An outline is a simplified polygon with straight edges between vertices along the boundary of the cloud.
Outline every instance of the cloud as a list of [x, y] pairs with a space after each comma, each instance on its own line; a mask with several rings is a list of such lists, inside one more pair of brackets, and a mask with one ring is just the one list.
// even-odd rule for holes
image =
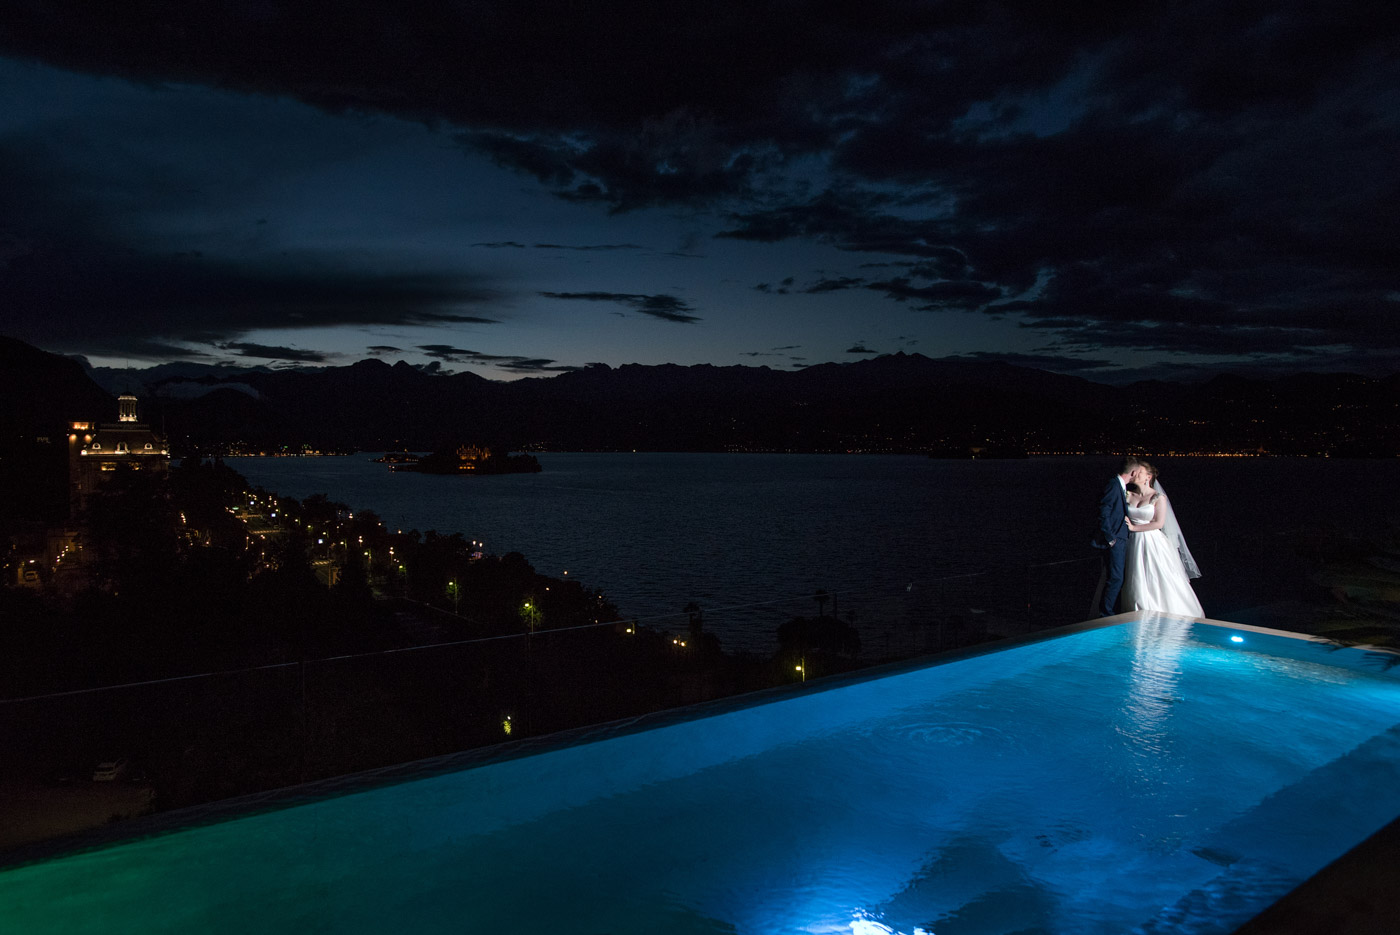
[[446, 309], [494, 301], [495, 293], [480, 282], [448, 274], [380, 274], [354, 269], [320, 257], [305, 257], [264, 264], [159, 255], [92, 241], [37, 247], [11, 261], [0, 273], [0, 304], [7, 308], [6, 332], [50, 347], [146, 357], [187, 356], [189, 344], [224, 344], [254, 329], [302, 329], [346, 325], [430, 325], [450, 323], [493, 323], [495, 319], [451, 313]]
[[[1359, 360], [1371, 346], [1393, 346], [1395, 271], [1400, 265], [1400, 212], [1396, 212], [1400, 10], [1357, 0], [1242, 5], [1195, 0], [1171, 4], [911, 4], [890, 0], [801, 8], [761, 1], [719, 17], [711, 4], [619, 2], [605, 14], [563, 0], [445, 7], [346, 0], [332, 20], [296, 4], [164, 5], [155, 23], [114, 6], [33, 2], [8, 11], [0, 55], [159, 86], [167, 81], [298, 100], [337, 114], [388, 115], [424, 123], [568, 200], [617, 212], [655, 206], [722, 213], [726, 240], [766, 243], [802, 239], [897, 266], [876, 285], [913, 311], [964, 310], [1009, 317], [1056, 340], [1103, 347], [1234, 357], [1250, 346], [1306, 362], [1323, 343]], [[694, 321], [688, 306], [656, 306], [627, 295], [611, 300], [665, 320]], [[461, 314], [411, 288], [397, 305], [429, 314]], [[228, 337], [241, 332], [223, 323], [252, 299], [192, 323]], [[186, 330], [167, 327], [121, 341], [132, 348], [171, 342]], [[490, 285], [469, 275], [456, 282], [470, 296]], [[27, 197], [21, 185], [9, 185], [5, 208]], [[757, 290], [782, 295], [793, 286], [760, 283]]]
[[341, 326], [439, 326], [498, 323], [497, 319], [469, 311], [498, 304], [501, 297], [488, 277], [454, 270], [408, 270], [355, 253], [268, 248], [257, 233], [232, 244], [189, 246], [161, 226], [180, 198], [177, 169], [166, 170], [162, 183], [149, 179], [161, 170], [143, 161], [122, 162], [114, 157], [86, 161], [82, 147], [65, 148], [52, 141], [0, 139], [0, 298], [6, 333], [50, 349], [146, 359], [188, 358], [203, 346], [233, 345], [252, 330], [305, 330]]
[[941, 281], [922, 286], [913, 285], [908, 279], [900, 278], [893, 280], [867, 283], [866, 288], [883, 292], [888, 297], [901, 302], [913, 299], [920, 303], [916, 306], [919, 311], [936, 311], [950, 309], [962, 309], [973, 310], [982, 308], [994, 300], [1002, 297], [1002, 290], [976, 281]]
[[550, 359], [536, 358], [516, 358], [496, 365], [501, 369], [518, 374], [530, 374], [567, 372], [579, 370], [585, 368], [574, 365], [561, 365]]
[[866, 269], [883, 268], [896, 268], [906, 270], [907, 277], [935, 280], [967, 278], [971, 268], [967, 256], [956, 248], [946, 246], [934, 250], [926, 259], [917, 261], [870, 262], [859, 264], [860, 268]]
[[156, 22], [77, 4], [32, 4], [10, 13], [0, 53], [145, 82], [201, 83], [241, 92], [291, 97], [334, 112], [384, 113], [454, 128], [461, 142], [556, 189], [562, 196], [623, 209], [656, 203], [691, 204], [749, 193], [773, 171], [801, 155], [826, 152], [853, 133], [913, 116], [954, 120], [971, 102], [1054, 82], [1085, 45], [1092, 45], [1129, 17], [1095, 14], [1102, 22], [1022, 8], [992, 11], [973, 7], [913, 6], [893, 0], [827, 5], [796, 15], [787, 4], [763, 2], [746, 6], [741, 14], [717, 16], [709, 4], [656, 5], [633, 0], [610, 4], [607, 15], [559, 0], [535, 4], [442, 8], [412, 3], [389, 8], [362, 0], [346, 0], [329, 20], [314, 8], [233, 4], [211, 11], [168, 5]]
[[1275, 326], [1250, 326], [1180, 322], [1113, 322], [1071, 318], [1067, 319], [1035, 319], [1026, 321], [1022, 326], [1049, 332], [1058, 338], [1060, 346], [1083, 350], [1125, 348], [1145, 351], [1247, 357], [1252, 355], [1285, 354], [1293, 356], [1305, 364], [1320, 336], [1317, 329], [1303, 328], [1288, 329]]
[[[529, 245], [535, 249], [569, 250], [578, 251], [615, 251], [643, 249], [640, 245], [627, 243], [621, 244], [575, 245], [568, 245], [549, 243], [537, 243]], [[508, 248], [517, 249], [527, 249], [527, 245], [516, 241], [497, 241], [495, 242], [481, 242], [472, 244], [473, 247], [480, 247], [496, 249]]]
[[768, 243], [798, 238], [812, 239], [851, 252], [876, 252], [910, 255], [936, 260], [958, 251], [946, 242], [951, 234], [941, 222], [902, 217], [892, 212], [895, 198], [886, 193], [852, 189], [828, 190], [812, 198], [728, 215], [731, 226], [717, 234], [719, 238]]
[[865, 347], [863, 342], [859, 342], [848, 349], [844, 353], [851, 354], [879, 354], [879, 351]]
[[694, 309], [676, 296], [661, 294], [654, 295], [596, 292], [565, 293], [555, 292], [539, 292], [542, 296], [555, 299], [570, 300], [613, 302], [626, 305], [643, 314], [667, 321], [682, 323], [694, 323], [702, 320], [700, 317], [690, 314]]
[[973, 352], [965, 354], [946, 356], [943, 360], [956, 361], [999, 362], [1024, 367], [1062, 373], [1094, 373], [1096, 380], [1098, 371], [1114, 370], [1115, 366], [1110, 360], [1103, 358], [1081, 358], [1068, 356], [1011, 352]]
[[367, 346], [366, 350], [373, 355], [377, 355], [397, 353], [401, 353], [402, 349], [394, 346], [382, 345]]
[[533, 246], [538, 249], [551, 249], [581, 251], [618, 251], [643, 249], [640, 245], [627, 243], [621, 244], [575, 245], [567, 245], [544, 243], [537, 243]]
[[841, 291], [858, 287], [865, 284], [865, 280], [855, 277], [833, 277], [820, 280], [802, 290], [806, 294], [819, 294], [828, 292]]
[[765, 293], [785, 295], [790, 294], [795, 281], [794, 277], [786, 277], [776, 288], [768, 283], [760, 283], [752, 287], [756, 290]]
[[501, 324], [500, 320], [487, 317], [425, 312], [419, 312], [414, 315], [414, 321], [420, 323], [457, 323], [480, 324]]
[[790, 359], [802, 359], [791, 357], [784, 352], [800, 348], [800, 345], [789, 345], [771, 348], [767, 351], [757, 351], [741, 352], [741, 356], [758, 357], [787, 357]]
[[325, 363], [331, 356], [320, 352], [287, 347], [274, 346], [243, 342], [230, 342], [217, 345], [222, 349], [233, 352], [238, 356], [287, 361], [297, 363]]
[[569, 201], [604, 204], [616, 212], [660, 204], [701, 204], [747, 191], [750, 175], [765, 158], [760, 151], [734, 152], [719, 127], [687, 110], [674, 110], [663, 115], [640, 116], [627, 128], [594, 127], [583, 145], [579, 134], [479, 130], [460, 133], [457, 139], [465, 145], [487, 154], [499, 165], [528, 173]]
[[418, 345], [419, 350], [426, 356], [448, 362], [481, 361], [493, 361], [511, 358], [498, 355], [491, 355], [443, 344]]
[[436, 365], [442, 362], [492, 366], [502, 370], [521, 374], [571, 371], [583, 368], [571, 365], [562, 365], [551, 359], [511, 355], [489, 354], [442, 344], [429, 344], [417, 346], [424, 355], [434, 359], [432, 363]]

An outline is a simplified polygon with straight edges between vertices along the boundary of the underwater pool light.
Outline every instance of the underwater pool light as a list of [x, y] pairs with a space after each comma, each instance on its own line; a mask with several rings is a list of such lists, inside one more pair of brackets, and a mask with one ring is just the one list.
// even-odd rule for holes
[[1236, 635], [1232, 635], [1230, 638], [1231, 642], [1237, 643], [1241, 643], [1245, 640], [1242, 636]]

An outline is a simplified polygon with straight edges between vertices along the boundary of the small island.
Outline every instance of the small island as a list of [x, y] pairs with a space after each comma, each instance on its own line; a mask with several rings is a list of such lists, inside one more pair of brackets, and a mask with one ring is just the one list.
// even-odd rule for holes
[[543, 469], [534, 455], [524, 454], [512, 455], [503, 450], [485, 446], [463, 444], [451, 449], [440, 449], [426, 456], [405, 458], [397, 454], [391, 459], [390, 454], [386, 454], [384, 460], [392, 471], [409, 471], [434, 474], [488, 474], [537, 473]]

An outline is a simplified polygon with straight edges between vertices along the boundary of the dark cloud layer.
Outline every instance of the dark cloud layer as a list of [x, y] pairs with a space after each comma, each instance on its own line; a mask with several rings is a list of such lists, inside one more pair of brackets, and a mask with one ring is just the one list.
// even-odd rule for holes
[[533, 245], [536, 249], [566, 250], [587, 252], [600, 251], [604, 252], [621, 251], [641, 249], [641, 245], [633, 244], [608, 244], [586, 245], [568, 245], [545, 243], [537, 243]]
[[592, 251], [602, 251], [606, 252], [642, 249], [640, 245], [634, 244], [569, 245], [549, 243], [537, 243], [529, 245], [515, 241], [498, 241], [494, 242], [479, 242], [471, 246], [498, 249], [506, 248], [517, 249], [526, 249], [528, 245], [536, 249], [566, 250], [587, 252]]
[[950, 309], [984, 308], [990, 302], [1002, 296], [1001, 291], [980, 282], [965, 280], [942, 280], [923, 285], [916, 285], [909, 280], [901, 278], [895, 280], [868, 283], [867, 288], [883, 292], [889, 297], [899, 301], [914, 300], [916, 309], [923, 311], [934, 311]]
[[693, 308], [675, 296], [662, 294], [648, 295], [602, 292], [583, 292], [575, 293], [541, 292], [541, 296], [556, 299], [609, 302], [623, 304], [643, 314], [663, 320], [679, 323], [694, 323], [703, 319], [690, 313]]
[[518, 374], [529, 374], [570, 371], [580, 369], [576, 366], [558, 364], [555, 360], [515, 355], [489, 354], [442, 344], [419, 345], [418, 349], [426, 356], [434, 359], [435, 364], [443, 362], [488, 365]]
[[[468, 308], [494, 305], [500, 296], [485, 278], [450, 272], [405, 272], [367, 268], [360, 258], [324, 252], [233, 249], [217, 252], [172, 247], [172, 239], [153, 219], [172, 207], [159, 199], [170, 196], [161, 181], [140, 179], [154, 167], [110, 166], [115, 160], [67, 153], [50, 142], [41, 144], [0, 135], [0, 304], [4, 333], [51, 348], [147, 359], [199, 356], [201, 345], [223, 346], [237, 352], [237, 339], [256, 329], [307, 329], [339, 326], [496, 324], [499, 319], [463, 312]], [[270, 354], [261, 356], [306, 359], [295, 355]]]
[[740, 357], [763, 358], [767, 357], [780, 358], [792, 362], [805, 360], [805, 358], [792, 355], [788, 352], [799, 349], [801, 345], [786, 345], [771, 348], [765, 351], [753, 351], [741, 352]]
[[314, 257], [246, 265], [232, 261], [137, 252], [133, 247], [92, 240], [39, 245], [0, 268], [0, 306], [6, 307], [5, 332], [56, 348], [153, 358], [190, 355], [185, 344], [225, 344], [253, 329], [301, 329], [342, 325], [489, 324], [496, 319], [454, 313], [449, 309], [490, 301], [494, 294], [482, 284], [444, 275], [375, 274]]
[[[150, 82], [187, 82], [298, 99], [334, 112], [387, 113], [446, 128], [456, 141], [543, 183], [565, 199], [619, 211], [659, 205], [721, 211], [729, 240], [770, 243], [801, 238], [899, 265], [864, 284], [840, 275], [816, 281], [807, 293], [873, 288], [915, 310], [1007, 316], [1077, 354], [1129, 349], [1154, 353], [1368, 362], [1368, 353], [1400, 348], [1400, 211], [1400, 7], [1357, 0], [1150, 4], [1007, 2], [754, 2], [730, 9], [707, 2], [386, 4], [350, 1], [338, 4], [167, 5], [154, 23], [121, 4], [31, 3], [8, 10], [0, 54]], [[352, 321], [430, 321], [482, 296], [482, 283], [368, 279], [360, 301], [316, 275], [283, 271], [246, 280], [186, 259], [145, 255], [135, 260], [171, 277], [169, 293], [138, 294], [101, 250], [59, 244], [27, 263], [93, 276], [129, 305], [149, 301], [169, 319], [180, 316], [192, 289], [229, 286], [235, 295], [196, 320], [146, 336], [229, 334], [220, 321], [275, 290], [269, 324], [307, 316]], [[614, 302], [668, 321], [694, 322], [693, 309], [673, 297], [589, 292], [546, 296]], [[39, 300], [32, 274], [10, 264], [0, 295]], [[799, 291], [789, 282], [756, 288], [778, 294]], [[65, 299], [81, 304], [80, 284]]]
[[314, 351], [302, 349], [245, 342], [231, 342], [218, 345], [221, 349], [232, 352], [238, 356], [276, 360], [298, 363], [324, 363], [329, 359], [327, 355]]

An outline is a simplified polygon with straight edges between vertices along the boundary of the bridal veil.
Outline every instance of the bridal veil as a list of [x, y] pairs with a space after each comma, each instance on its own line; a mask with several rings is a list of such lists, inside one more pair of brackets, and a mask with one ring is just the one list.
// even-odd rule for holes
[[1165, 513], [1163, 531], [1175, 546], [1188, 578], [1198, 578], [1202, 576], [1199, 568], [1189, 550], [1174, 513], [1171, 502], [1160, 482], [1153, 484], [1158, 493], [1162, 495], [1165, 505]]

